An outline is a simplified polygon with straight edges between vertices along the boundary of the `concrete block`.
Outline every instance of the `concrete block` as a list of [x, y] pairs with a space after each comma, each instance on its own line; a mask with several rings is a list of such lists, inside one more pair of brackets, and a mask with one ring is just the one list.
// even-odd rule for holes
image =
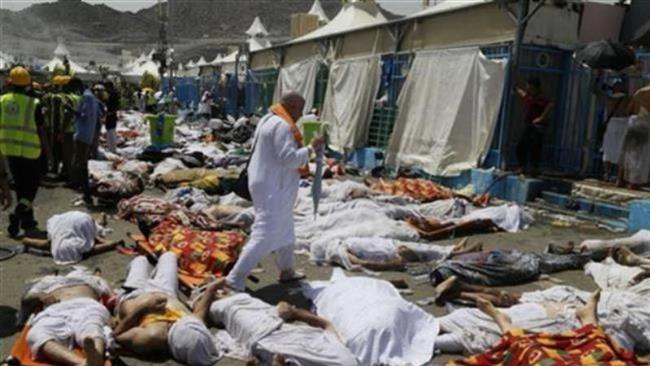
[[602, 202], [595, 202], [593, 212], [597, 215], [610, 218], [627, 218], [629, 215], [629, 210], [624, 207]]
[[650, 229], [650, 200], [635, 200], [630, 203], [629, 210], [628, 231], [635, 232], [641, 229]]

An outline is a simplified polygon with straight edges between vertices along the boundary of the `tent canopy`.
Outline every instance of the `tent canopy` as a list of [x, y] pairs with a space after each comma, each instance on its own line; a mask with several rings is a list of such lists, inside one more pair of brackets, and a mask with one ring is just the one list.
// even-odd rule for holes
[[346, 3], [340, 12], [326, 25], [318, 29], [292, 41], [290, 43], [300, 42], [324, 37], [335, 34], [342, 33], [386, 22], [387, 20], [374, 2], [354, 2], [350, 3]]
[[197, 62], [196, 65], [198, 67], [202, 67], [207, 66], [209, 65], [205, 58], [202, 55]]
[[330, 20], [326, 14], [321, 4], [320, 0], [315, 0], [311, 8], [308, 13], [308, 14], [318, 16], [320, 22], [324, 23], [328, 23]]
[[269, 35], [268, 31], [267, 30], [261, 21], [261, 19], [257, 16], [256, 16], [251, 26], [250, 27], [245, 33], [251, 37], [265, 37]]
[[54, 53], [54, 55], [62, 58], [64, 56], [69, 56], [70, 54], [68, 50], [65, 45], [61, 42], [59, 42], [56, 48], [53, 53]]
[[[56, 56], [48, 62], [44, 67], [43, 65], [43, 70], [48, 70], [46, 71], [53, 72], [57, 67], [64, 68], [63, 63], [63, 58]], [[70, 67], [70, 71], [73, 73], [88, 73], [89, 71], [83, 67], [72, 60], [68, 59]]]
[[220, 64], [222, 59], [223, 59], [223, 55], [218, 53], [214, 60], [209, 63], [212, 65], [216, 65]]
[[142, 76], [146, 72], [155, 76], [159, 78], [159, 73], [158, 71], [159, 65], [152, 60], [146, 60], [146, 61], [139, 63], [135, 65], [129, 69], [123, 72], [124, 75], [131, 76]]
[[191, 69], [196, 67], [197, 65], [194, 61], [190, 59], [191, 60], [187, 62], [186, 65], [185, 65], [187, 69]]

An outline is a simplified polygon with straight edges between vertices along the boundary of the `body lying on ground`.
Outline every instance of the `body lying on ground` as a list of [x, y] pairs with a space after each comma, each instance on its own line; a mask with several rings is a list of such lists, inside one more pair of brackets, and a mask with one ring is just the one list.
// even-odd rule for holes
[[523, 252], [516, 250], [496, 249], [498, 250], [458, 254], [438, 264], [429, 275], [432, 285], [438, 285], [450, 277], [455, 276], [469, 284], [489, 286], [504, 286], [521, 284], [537, 280], [540, 275], [554, 273], [559, 271], [580, 269], [590, 260], [589, 256], [576, 253], [562, 254]]
[[[245, 293], [234, 293], [226, 289], [224, 280], [220, 280], [211, 286], [197, 303], [211, 302], [209, 316], [213, 323], [223, 325], [230, 336], [253, 358], [263, 365], [292, 364], [307, 366], [353, 366], [358, 364], [354, 356], [346, 347], [330, 322], [305, 310], [298, 309], [282, 301], [275, 307]], [[291, 324], [292, 321], [299, 321], [304, 324]]]
[[497, 324], [503, 336], [502, 340], [483, 353], [448, 363], [448, 365], [470, 365], [483, 366], [506, 364], [516, 366], [521, 366], [549, 364], [584, 365], [647, 365], [647, 363], [638, 359], [634, 352], [620, 347], [615, 341], [611, 339], [599, 325], [597, 310], [600, 292], [596, 292], [589, 298], [584, 306], [575, 311], [575, 315], [581, 325], [569, 331], [559, 333], [539, 332], [528, 331], [514, 325], [509, 315], [496, 309], [493, 304], [486, 300], [479, 300], [478, 307]]
[[[104, 333], [104, 327], [110, 325], [110, 313], [99, 300], [110, 296], [111, 290], [107, 283], [101, 278], [79, 268], [65, 276], [52, 275], [43, 277], [30, 288], [22, 299], [21, 310], [22, 314], [29, 314], [36, 309], [43, 308], [27, 323], [30, 327], [27, 336], [27, 342], [31, 353], [36, 359], [58, 365], [76, 365], [103, 366], [107, 340]], [[85, 358], [72, 351], [73, 348], [82, 348], [86, 356]]]
[[161, 256], [155, 269], [144, 256], [135, 257], [129, 267], [129, 273], [117, 301], [116, 312], [117, 321], [114, 330], [115, 340], [120, 347], [117, 352], [142, 358], [172, 357], [176, 361], [192, 366], [211, 366], [220, 359], [221, 355], [217, 350], [212, 335], [205, 325], [204, 320], [208, 310], [206, 306], [198, 306], [192, 314], [177, 298], [178, 283], [177, 264], [178, 259], [174, 254], [168, 252]]
[[471, 247], [467, 245], [467, 240], [463, 240], [454, 246], [447, 246], [403, 241], [374, 237], [369, 238], [342, 238], [330, 240], [319, 240], [310, 245], [310, 259], [317, 263], [329, 263], [339, 265], [350, 271], [358, 270], [362, 268], [374, 271], [398, 271], [405, 270], [410, 263], [425, 263], [443, 260], [449, 256], [458, 253], [463, 253], [475, 250], [483, 246]]
[[403, 299], [397, 290], [387, 281], [365, 277], [346, 277], [340, 269], [335, 269], [330, 281], [311, 282], [304, 292], [305, 296], [313, 301], [316, 314], [330, 321], [361, 365], [401, 365], [405, 364], [422, 365], [430, 361], [433, 356], [434, 347], [440, 326], [434, 317], [413, 304]]
[[107, 242], [99, 235], [96, 224], [90, 215], [77, 211], [72, 211], [66, 213], [52, 216], [47, 223], [47, 233], [48, 239], [31, 238], [27, 237], [23, 238], [23, 243], [25, 246], [42, 250], [49, 250], [56, 263], [61, 265], [80, 262], [84, 258], [96, 254], [102, 253], [114, 249], [120, 242]]

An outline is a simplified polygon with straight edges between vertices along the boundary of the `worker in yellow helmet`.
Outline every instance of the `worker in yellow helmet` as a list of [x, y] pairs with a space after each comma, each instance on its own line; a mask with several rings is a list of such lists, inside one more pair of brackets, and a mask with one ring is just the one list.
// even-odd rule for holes
[[9, 93], [0, 96], [0, 153], [6, 157], [14, 180], [17, 199], [17, 204], [13, 212], [10, 216], [8, 232], [11, 237], [16, 237], [22, 228], [27, 236], [35, 237], [42, 235], [37, 226], [32, 205], [38, 190], [40, 178], [40, 166], [39, 159], [43, 151], [48, 151], [43, 127], [43, 117], [39, 99], [30, 96], [28, 89], [32, 84], [31, 75], [25, 68], [19, 66], [10, 70], [9, 79], [12, 89]]

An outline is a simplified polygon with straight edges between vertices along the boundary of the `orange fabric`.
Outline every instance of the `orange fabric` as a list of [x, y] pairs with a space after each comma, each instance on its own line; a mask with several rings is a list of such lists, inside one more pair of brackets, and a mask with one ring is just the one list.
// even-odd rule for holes
[[167, 306], [164, 313], [151, 313], [144, 316], [140, 321], [140, 326], [144, 327], [152, 323], [159, 322], [164, 322], [173, 323], [187, 315], [184, 311], [177, 309], [172, 308], [174, 307]]
[[[10, 353], [12, 357], [13, 357], [19, 361], [21, 366], [53, 366], [53, 364], [41, 361], [35, 361], [33, 358], [27, 342], [27, 335], [29, 331], [30, 327], [26, 326], [22, 330], [20, 334], [13, 345]], [[78, 349], [75, 349], [74, 352], [82, 356], [84, 355], [82, 350]], [[103, 366], [111, 366], [112, 364], [110, 360], [106, 360]]]
[[[274, 114], [282, 119], [289, 124], [290, 128], [295, 140], [299, 147], [303, 147], [303, 138], [302, 134], [296, 124], [296, 122], [290, 114], [282, 104], [279, 103], [271, 106], [270, 111]], [[298, 171], [302, 177], [309, 176], [309, 169], [308, 164], [298, 169]]]

